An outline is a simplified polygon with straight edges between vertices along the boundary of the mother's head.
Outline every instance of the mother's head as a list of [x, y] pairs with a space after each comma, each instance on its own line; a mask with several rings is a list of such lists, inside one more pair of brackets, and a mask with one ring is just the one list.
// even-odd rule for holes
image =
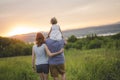
[[42, 45], [44, 42], [45, 44], [45, 39], [42, 33], [38, 32], [36, 35], [36, 43], [38, 47]]

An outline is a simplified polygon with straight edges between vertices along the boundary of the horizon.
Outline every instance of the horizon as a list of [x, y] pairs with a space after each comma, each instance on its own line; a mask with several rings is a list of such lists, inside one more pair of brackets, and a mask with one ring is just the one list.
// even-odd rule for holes
[[[107, 35], [113, 35], [119, 33], [120, 31], [119, 31], [120, 28], [117, 27], [116, 25], [120, 25], [120, 22], [112, 23], [112, 24], [104, 24], [105, 25], [91, 26], [92, 27], [78, 28], [78, 29], [68, 29], [68, 30], [64, 30], [62, 31], [65, 36], [67, 31], [72, 33], [71, 31], [73, 31], [73, 32], [77, 30], [79, 30], [80, 31], [80, 34], [82, 32], [83, 35], [83, 31], [85, 33], [84, 31], [86, 31], [87, 30], [88, 32], [86, 32], [86, 33], [89, 33], [85, 35], [84, 36], [88, 35], [88, 34], [97, 34], [98, 36], [105, 36], [106, 35], [107, 36]], [[17, 35], [13, 35], [8, 37], [23, 36], [24, 35], [36, 34], [37, 32], [30, 32], [31, 33], [17, 34]], [[102, 31], [104, 30], [105, 27], [105, 29], [108, 28], [106, 33], [106, 31], [101, 33], [101, 32], [99, 33], [97, 32], [98, 30], [101, 31], [102, 28]], [[38, 31], [38, 32], [42, 32], [44, 35], [46, 35], [46, 33], [48, 33], [48, 31]], [[91, 30], [94, 30], [92, 31], [93, 33], [90, 33], [91, 32]], [[109, 29], [111, 30], [112, 29], [112, 32], [111, 31], [109, 31]], [[76, 34], [73, 33], [73, 35], [76, 35]], [[81, 35], [79, 35], [80, 37]], [[115, 28], [113, 29], [113, 28]], [[116, 31], [116, 30], [118, 30]], [[113, 26], [114, 25], [114, 26]], [[117, 28], [117, 29], [116, 28]], [[100, 30], [99, 29], [100, 29]], [[93, 31], [94, 31], [94, 32]], [[78, 35], [77, 35], [78, 36]]]
[[[94, 28], [99, 28], [97, 27], [101, 28], [99, 27], [105, 27], [107, 25], [119, 24], [120, 24], [120, 21], [119, 21], [112, 23], [108, 24], [104, 24], [100, 25], [90, 26], [79, 28], [72, 29], [62, 30], [64, 32], [65, 31], [69, 31], [74, 30], [81, 29]], [[33, 31], [29, 32], [18, 34], [7, 36], [0, 36], [3, 37], [11, 37], [16, 36], [29, 34], [34, 33], [41, 32], [45, 33], [43, 32], [48, 33], [50, 31], [38, 31], [32, 32]], [[107, 26], [107, 27], [108, 27], [109, 26]], [[106, 34], [106, 33], [105, 32], [105, 34]], [[114, 33], [113, 32], [113, 34], [114, 34]]]
[[103, 25], [112, 24], [118, 22], [120, 22], [120, 0], [79, 0], [62, 0], [58, 1], [54, 0], [50, 1], [46, 0], [25, 0], [27, 1], [21, 0], [3, 0], [5, 1], [0, 1], [0, 11], [1, 9], [0, 18], [0, 36], [5, 36], [7, 37], [15, 35], [24, 34], [29, 33], [42, 31], [47, 32], [49, 31], [51, 26], [50, 21], [51, 18], [55, 16], [57, 19], [59, 24], [62, 31], [69, 30], [85, 28]]

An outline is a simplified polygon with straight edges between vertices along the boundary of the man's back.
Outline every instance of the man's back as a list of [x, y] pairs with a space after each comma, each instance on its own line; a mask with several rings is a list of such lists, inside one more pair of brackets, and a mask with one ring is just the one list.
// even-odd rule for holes
[[[60, 49], [64, 47], [64, 40], [57, 41], [53, 40], [52, 40], [48, 38], [46, 41], [46, 44], [51, 52], [52, 53], [59, 51]], [[61, 53], [61, 54], [51, 57], [49, 57], [49, 64], [63, 64], [64, 62], [64, 53]]]

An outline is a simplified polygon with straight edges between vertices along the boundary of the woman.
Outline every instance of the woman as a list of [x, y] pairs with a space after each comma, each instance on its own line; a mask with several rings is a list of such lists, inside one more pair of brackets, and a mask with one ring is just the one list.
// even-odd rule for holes
[[46, 44], [44, 43], [45, 41], [44, 37], [42, 33], [37, 33], [36, 38], [36, 43], [33, 47], [32, 52], [32, 68], [35, 69], [35, 64], [36, 66], [36, 70], [40, 77], [40, 80], [48, 80], [49, 67], [48, 62], [48, 56], [52, 57], [53, 56], [60, 54], [64, 51], [63, 50], [62, 48], [60, 51], [53, 53], [50, 52]]

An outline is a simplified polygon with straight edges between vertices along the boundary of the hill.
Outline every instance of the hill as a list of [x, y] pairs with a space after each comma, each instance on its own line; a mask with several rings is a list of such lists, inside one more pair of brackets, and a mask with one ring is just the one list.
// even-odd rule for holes
[[[72, 35], [75, 35], [77, 37], [82, 37], [87, 35], [90, 34], [94, 33], [98, 35], [104, 35], [102, 36], [107, 35], [112, 35], [112, 34], [120, 32], [120, 23], [113, 23], [115, 24], [110, 24], [106, 25], [96, 26], [85, 28], [76, 29], [63, 31], [63, 36], [64, 34], [65, 38], [67, 38]], [[19, 39], [26, 42], [34, 42], [35, 38], [35, 34], [37, 33], [27, 33], [29, 34], [24, 34], [12, 36], [11, 38], [14, 38]], [[41, 32], [46, 36], [47, 34], [47, 32]]]

